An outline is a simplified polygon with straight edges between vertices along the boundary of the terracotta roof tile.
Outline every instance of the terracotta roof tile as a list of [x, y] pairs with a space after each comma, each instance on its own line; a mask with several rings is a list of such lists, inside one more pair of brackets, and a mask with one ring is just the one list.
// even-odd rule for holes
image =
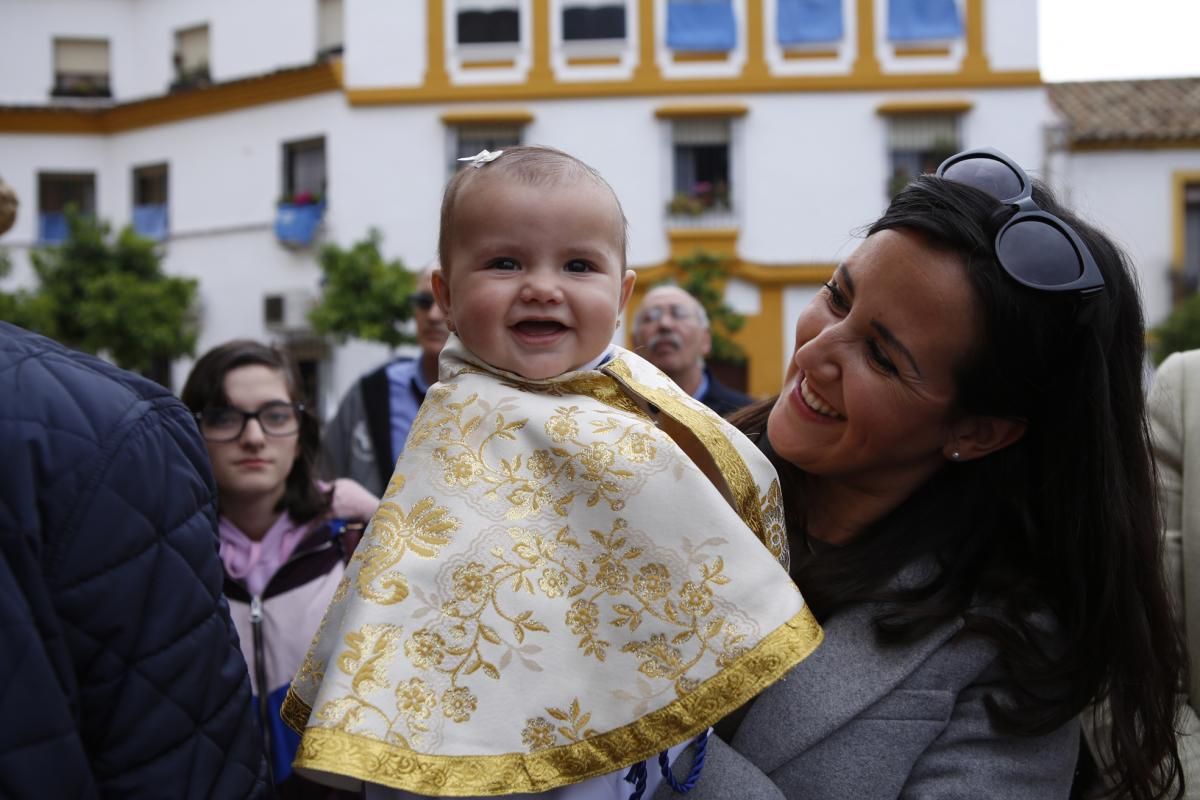
[[1047, 88], [1051, 102], [1068, 124], [1067, 136], [1071, 145], [1164, 142], [1200, 139], [1200, 77], [1145, 80], [1123, 80], [1048, 84]]

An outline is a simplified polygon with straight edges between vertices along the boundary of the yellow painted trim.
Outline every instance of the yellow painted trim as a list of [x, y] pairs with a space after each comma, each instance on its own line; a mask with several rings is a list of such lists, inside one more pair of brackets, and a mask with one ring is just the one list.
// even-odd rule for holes
[[589, 99], [603, 97], [632, 97], [666, 95], [751, 94], [805, 92], [960, 90], [972, 89], [1034, 87], [1043, 85], [1038, 71], [998, 72], [975, 76], [960, 73], [863, 75], [777, 76], [755, 80], [736, 78], [715, 78], [668, 80], [661, 77], [653, 80], [640, 78], [637, 70], [631, 80], [560, 82], [543, 86], [532, 86], [525, 84], [455, 85], [436, 90], [425, 87], [395, 88], [347, 89], [346, 94], [351, 105], [415, 104], [449, 102], [524, 101], [540, 99]]
[[974, 103], [968, 100], [916, 100], [912, 101], [890, 101], [882, 103], [875, 109], [877, 114], [886, 116], [916, 114], [959, 114], [968, 112], [972, 110]]
[[1075, 152], [1096, 152], [1120, 150], [1162, 150], [1185, 149], [1200, 149], [1200, 138], [1193, 137], [1173, 140], [1146, 140], [1126, 139], [1103, 141], [1089, 141], [1070, 143], [1068, 150]]
[[853, 69], [854, 77], [861, 80], [871, 81], [883, 78], [876, 50], [874, 0], [856, 0], [856, 41], [857, 51]]
[[655, 0], [634, 0], [637, 4], [638, 22], [638, 64], [634, 71], [631, 84], [641, 86], [657, 86], [664, 81], [656, 59], [656, 25]]
[[532, 53], [532, 62], [527, 80], [531, 86], [552, 85], [555, 79], [551, 59], [551, 33], [549, 0], [531, 0], [532, 19], [530, 28], [532, 37], [531, 47]]
[[730, 273], [734, 276], [760, 286], [773, 285], [783, 286], [800, 285], [819, 285], [828, 281], [836, 269], [837, 263], [782, 264], [768, 265], [739, 261]]
[[986, 39], [984, 29], [984, 0], [966, 0], [965, 5], [966, 50], [961, 69], [964, 74], [971, 75], [985, 75], [990, 73], [990, 66], [985, 47]]
[[521, 109], [478, 109], [476, 110], [462, 110], [443, 113], [440, 118], [445, 125], [515, 124], [522, 125], [531, 123], [534, 119], [534, 115], [529, 111]]
[[736, 259], [739, 230], [735, 228], [680, 228], [667, 230], [670, 257], [673, 262], [685, 259], [699, 251], [727, 259]]
[[699, 118], [708, 117], [738, 117], [745, 116], [750, 109], [747, 105], [739, 103], [673, 105], [661, 106], [655, 110], [655, 117], [662, 119]]
[[676, 52], [672, 51], [672, 62], [679, 63], [708, 62], [724, 62], [728, 60], [730, 53], [723, 51], [686, 51]]
[[742, 72], [742, 79], [760, 80], [770, 77], [770, 71], [766, 61], [765, 22], [762, 2], [748, 2], [745, 7], [746, 59]]
[[1186, 253], [1186, 205], [1185, 192], [1188, 185], [1200, 184], [1200, 171], [1178, 170], [1172, 173], [1172, 201], [1171, 208], [1172, 230], [1172, 259], [1170, 267], [1173, 272], [1177, 274], [1183, 270]]
[[790, 61], [825, 60], [834, 59], [839, 56], [839, 51], [835, 49], [806, 50], [795, 49], [783, 50], [783, 59]]
[[752, 316], [746, 316], [744, 326], [732, 337], [748, 356], [746, 392], [757, 398], [771, 397], [782, 389], [783, 343], [785, 339], [782, 328], [783, 287], [777, 284], [763, 286], [759, 285], [759, 313]]
[[107, 134], [164, 124], [340, 90], [337, 61], [325, 61], [308, 67], [278, 72], [259, 77], [238, 80], [113, 106], [104, 109], [31, 107], [0, 109], [0, 133], [36, 133]]
[[946, 57], [950, 55], [952, 49], [948, 46], [936, 46], [920, 47], [896, 46], [893, 51], [895, 56], [900, 58], [919, 57]]
[[580, 56], [578, 57], [569, 57], [565, 60], [567, 65], [573, 67], [612, 66], [620, 65], [621, 61], [621, 56], [596, 56], [586, 57]]
[[445, 91], [450, 85], [449, 75], [446, 68], [445, 29], [445, 15], [444, 0], [426, 0], [427, 60], [424, 86], [431, 92]]
[[476, 69], [503, 69], [515, 67], [515, 59], [491, 59], [486, 60], [463, 62], [460, 64], [460, 68], [469, 70]]

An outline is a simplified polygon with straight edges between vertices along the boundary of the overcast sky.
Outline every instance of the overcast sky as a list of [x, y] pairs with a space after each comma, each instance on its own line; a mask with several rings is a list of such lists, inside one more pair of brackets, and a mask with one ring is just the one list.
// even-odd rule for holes
[[1200, 76], [1200, 0], [1039, 0], [1040, 26], [1040, 66], [1043, 78], [1052, 81], [1184, 76]]

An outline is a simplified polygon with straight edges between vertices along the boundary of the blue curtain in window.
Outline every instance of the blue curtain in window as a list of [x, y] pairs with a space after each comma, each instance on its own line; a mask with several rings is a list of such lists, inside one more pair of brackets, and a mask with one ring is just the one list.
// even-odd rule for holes
[[668, 7], [667, 44], [674, 51], [728, 51], [734, 49], [736, 42], [736, 27], [731, 0], [670, 0]]
[[914, 41], [952, 39], [961, 37], [963, 33], [962, 23], [955, 0], [889, 0], [888, 31], [889, 41]]
[[779, 43], [783, 45], [840, 42], [844, 35], [843, 30], [842, 0], [778, 0], [777, 29]]

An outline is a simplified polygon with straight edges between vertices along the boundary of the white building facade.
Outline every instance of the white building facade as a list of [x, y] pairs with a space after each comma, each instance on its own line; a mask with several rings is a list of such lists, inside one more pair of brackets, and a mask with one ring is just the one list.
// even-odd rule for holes
[[[378, 344], [321, 342], [306, 327], [303, 312], [320, 291], [315, 248], [328, 240], [347, 246], [379, 227], [385, 253], [417, 269], [435, 257], [440, 193], [459, 155], [519, 142], [554, 145], [590, 162], [614, 185], [630, 221], [630, 264], [639, 270], [639, 291], [676, 273], [679, 261], [698, 248], [727, 258], [726, 300], [748, 318], [737, 339], [750, 354], [746, 388], [759, 396], [778, 390], [797, 314], [886, 204], [892, 183], [963, 147], [996, 145], [1037, 174], [1046, 160], [1044, 129], [1054, 118], [1036, 65], [1037, 0], [946, 0], [939, 18], [917, 17], [905, 0], [833, 0], [821, 4], [778, 0], [293, 0], [0, 0], [0, 177], [14, 187], [22, 203], [16, 224], [0, 241], [15, 261], [7, 287], [30, 283], [29, 249], [54, 240], [56, 215], [69, 200], [119, 227], [133, 223], [162, 239], [167, 273], [200, 279], [201, 327], [198, 353], [233, 337], [250, 337], [284, 344], [310, 365], [325, 415], [354, 379], [389, 356]], [[316, 235], [308, 245], [285, 244], [275, 233], [281, 197], [321, 216]], [[182, 359], [172, 370], [177, 389], [191, 363]]]

